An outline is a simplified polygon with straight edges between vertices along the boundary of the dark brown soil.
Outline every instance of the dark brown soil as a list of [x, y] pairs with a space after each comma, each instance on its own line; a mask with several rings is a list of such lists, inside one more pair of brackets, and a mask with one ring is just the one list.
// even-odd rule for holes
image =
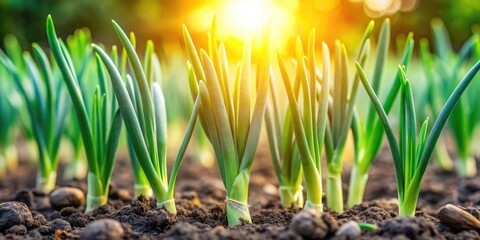
[[[216, 167], [208, 170], [186, 159], [181, 169], [177, 182], [175, 198], [178, 212], [177, 216], [173, 216], [160, 209], [155, 209], [155, 202], [145, 197], [132, 199], [132, 177], [129, 161], [124, 157], [119, 157], [113, 176], [109, 204], [100, 208], [89, 214], [83, 214], [83, 207], [76, 208], [68, 207], [58, 211], [53, 209], [48, 202], [48, 196], [33, 191], [35, 176], [33, 168], [22, 158], [19, 169], [0, 182], [0, 202], [16, 201], [25, 203], [31, 213], [31, 221], [25, 224], [16, 224], [6, 229], [0, 229], [0, 238], [19, 239], [74, 239], [81, 238], [86, 226], [93, 221], [106, 218], [116, 220], [121, 223], [122, 239], [324, 239], [336, 239], [335, 232], [349, 220], [375, 224], [379, 227], [377, 231], [362, 230], [360, 239], [480, 239], [480, 235], [474, 231], [454, 231], [443, 225], [435, 216], [438, 208], [448, 203], [462, 206], [476, 218], [480, 218], [480, 209], [475, 207], [480, 205], [480, 181], [479, 177], [458, 181], [454, 173], [441, 173], [434, 170], [433, 165], [428, 169], [418, 203], [419, 210], [414, 218], [397, 218], [396, 188], [394, 170], [388, 149], [384, 149], [372, 168], [365, 196], [365, 202], [341, 213], [327, 211], [323, 214], [307, 212], [299, 214], [299, 209], [280, 209], [277, 191], [277, 182], [267, 152], [266, 145], [262, 145], [253, 168], [250, 187], [250, 209], [253, 223], [231, 228], [227, 226], [224, 210], [225, 191]], [[59, 186], [71, 186], [86, 191], [85, 180], [58, 183]], [[345, 170], [344, 182], [348, 183], [348, 170]]]

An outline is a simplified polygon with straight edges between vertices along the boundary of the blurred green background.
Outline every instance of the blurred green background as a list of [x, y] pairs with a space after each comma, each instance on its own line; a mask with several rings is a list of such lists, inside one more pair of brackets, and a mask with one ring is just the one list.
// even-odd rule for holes
[[[203, 1], [181, 0], [79, 0], [71, 1], [59, 0], [0, 0], [0, 38], [3, 39], [5, 35], [11, 33], [17, 36], [25, 48], [32, 42], [46, 43], [44, 24], [47, 15], [52, 13], [60, 37], [64, 37], [80, 27], [87, 27], [92, 31], [94, 40], [108, 44], [117, 43], [109, 19], [116, 19], [125, 29], [135, 31], [141, 43], [151, 38], [156, 42], [181, 42], [181, 23], [187, 24], [193, 35], [207, 31], [213, 15], [220, 15], [219, 23], [225, 20], [222, 14], [230, 2], [240, 2], [236, 0], [207, 0]], [[470, 36], [475, 25], [479, 23], [480, 1], [468, 0], [307, 0], [256, 0], [272, 6], [276, 6], [289, 17], [273, 17], [273, 21], [284, 20], [288, 26], [279, 25], [285, 36], [282, 43], [291, 48], [295, 34], [306, 36], [311, 27], [317, 27], [317, 39], [331, 43], [338, 37], [349, 46], [355, 47], [359, 36], [370, 19], [392, 18], [393, 35], [415, 31], [416, 40], [420, 37], [430, 37], [430, 20], [436, 17], [443, 19], [452, 36], [453, 45], [456, 48]], [[248, 22], [249, 16], [240, 12]], [[272, 14], [268, 11], [261, 14]], [[244, 20], [232, 19], [239, 22]]]

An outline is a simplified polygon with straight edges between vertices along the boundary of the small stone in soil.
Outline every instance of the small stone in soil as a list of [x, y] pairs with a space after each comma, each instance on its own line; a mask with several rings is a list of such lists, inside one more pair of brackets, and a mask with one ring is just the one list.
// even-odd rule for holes
[[327, 213], [320, 213], [314, 210], [305, 209], [293, 217], [290, 227], [297, 235], [299, 235], [305, 239], [324, 239], [328, 236], [334, 233], [338, 228], [336, 220], [331, 216]]
[[468, 212], [454, 205], [448, 204], [447, 205], [439, 209], [437, 214], [442, 223], [453, 229], [460, 230], [474, 230], [480, 233], [480, 221]]
[[27, 228], [32, 226], [34, 221], [31, 213], [27, 206], [23, 203], [17, 202], [6, 202], [0, 204], [0, 231], [4, 231], [14, 225], [25, 225]]
[[361, 235], [361, 230], [357, 223], [354, 221], [348, 221], [348, 222], [341, 226], [335, 234], [336, 237], [341, 237], [349, 239], [354, 239]]
[[76, 188], [68, 187], [64, 187], [57, 189], [52, 192], [49, 197], [50, 203], [53, 208], [59, 210], [66, 207], [78, 207], [84, 204], [85, 200], [85, 198], [84, 193], [80, 190]]
[[102, 219], [93, 222], [89, 224], [81, 234], [80, 239], [90, 240], [95, 239], [108, 239], [113, 240], [122, 239], [125, 233], [125, 232], [122, 226], [118, 221], [111, 219]]
[[5, 233], [7, 234], [22, 235], [26, 235], [27, 233], [27, 228], [23, 225], [14, 225], [6, 230]]

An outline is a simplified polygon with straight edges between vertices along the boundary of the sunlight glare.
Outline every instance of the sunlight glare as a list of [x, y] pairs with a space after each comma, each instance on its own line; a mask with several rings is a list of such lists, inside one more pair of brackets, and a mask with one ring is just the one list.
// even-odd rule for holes
[[272, 20], [272, 32], [276, 37], [271, 44], [278, 45], [276, 44], [282, 45], [285, 38], [292, 30], [293, 26], [293, 18], [290, 11], [291, 3], [287, 5], [288, 1], [260, 0], [231, 0], [220, 3], [218, 14], [220, 32], [228, 36], [238, 38], [243, 38], [259, 33], [269, 18]]

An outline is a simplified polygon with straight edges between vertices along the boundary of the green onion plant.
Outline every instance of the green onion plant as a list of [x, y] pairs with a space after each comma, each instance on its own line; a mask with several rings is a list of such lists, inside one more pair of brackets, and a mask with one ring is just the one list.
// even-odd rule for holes
[[[445, 101], [454, 87], [458, 82], [458, 78], [473, 52], [478, 41], [478, 35], [475, 34], [465, 42], [457, 54], [453, 51], [446, 28], [441, 20], [435, 19], [432, 23], [435, 56], [430, 53], [428, 41], [424, 40], [421, 43], [421, 57], [426, 78], [427, 78], [428, 100], [427, 100], [430, 111], [434, 117], [439, 114], [441, 102]], [[478, 102], [477, 94], [473, 92], [465, 98], [461, 99], [454, 109], [449, 121], [449, 128], [456, 151], [457, 156], [456, 165], [457, 174], [461, 177], [472, 177], [476, 175], [476, 163], [473, 150], [474, 144], [478, 139], [475, 135], [476, 129], [480, 122], [480, 116], [474, 107]], [[439, 165], [448, 169], [451, 165], [446, 146], [441, 146], [442, 151], [437, 156]], [[475, 82], [473, 85], [478, 86], [480, 83]], [[478, 89], [478, 87], [473, 87], [474, 89]]]
[[362, 83], [368, 94], [372, 102], [384, 128], [390, 147], [394, 163], [397, 181], [397, 188], [399, 204], [399, 216], [414, 216], [417, 202], [422, 180], [436, 144], [441, 134], [442, 130], [460, 98], [474, 78], [476, 74], [480, 69], [480, 60], [470, 70], [459, 83], [447, 100], [436, 119], [430, 132], [428, 134], [428, 117], [423, 123], [419, 133], [417, 133], [417, 118], [415, 114], [415, 108], [411, 85], [405, 74], [405, 67], [399, 67], [398, 73], [400, 77], [400, 97], [398, 141], [388, 117], [385, 109], [367, 78], [360, 64], [356, 63], [356, 67]]
[[24, 52], [23, 57], [26, 74], [22, 74], [17, 67], [3, 51], [0, 51], [0, 61], [5, 67], [14, 80], [17, 89], [20, 93], [27, 107], [29, 120], [39, 153], [39, 164], [36, 183], [36, 189], [43, 192], [49, 192], [54, 189], [57, 175], [58, 156], [60, 141], [63, 135], [63, 130], [69, 106], [69, 102], [59, 79], [55, 78], [52, 72], [52, 66], [47, 56], [43, 50], [37, 43], [32, 44], [33, 52], [37, 62], [33, 58], [29, 52]]
[[[224, 44], [218, 39], [216, 27], [216, 19], [214, 19], [209, 39], [208, 53], [203, 49], [197, 52], [186, 26], [183, 26], [183, 34], [189, 58], [188, 64], [190, 88], [193, 98], [201, 97], [201, 105], [199, 113], [200, 121], [204, 131], [213, 147], [217, 162], [227, 194], [226, 199], [226, 213], [229, 226], [240, 225], [242, 221], [251, 222], [251, 218], [248, 208], [248, 187], [251, 169], [258, 144], [268, 95], [270, 66], [270, 24], [265, 28], [262, 35], [262, 43], [258, 58], [256, 80], [251, 76], [252, 64], [251, 59], [252, 45], [251, 40], [247, 40], [244, 45], [243, 57], [233, 85], [229, 81], [229, 72], [226, 52]], [[256, 91], [252, 93], [251, 89], [255, 87]], [[250, 107], [253, 102], [253, 109]]]
[[[25, 138], [25, 144], [27, 149], [25, 153], [26, 158], [31, 167], [34, 168], [37, 166], [39, 157], [37, 145], [33, 134], [33, 130], [30, 121], [29, 113], [27, 110], [27, 104], [21, 95], [18, 91], [12, 91], [12, 99], [14, 99], [18, 109], [17, 114], [18, 120], [20, 127], [21, 132]], [[4, 39], [5, 54], [9, 57], [13, 64], [15, 66], [21, 80], [28, 81], [28, 71], [26, 71], [25, 62], [23, 58], [23, 50], [21, 45], [18, 39], [13, 35], [7, 35]], [[9, 81], [13, 84], [14, 82], [13, 77], [7, 72], [6, 77], [11, 79], [5, 81]]]
[[53, 21], [50, 15], [47, 18], [46, 28], [47, 30], [48, 41], [54, 57], [61, 72], [71, 98], [75, 112], [76, 119], [81, 131], [81, 135], [88, 164], [88, 188], [85, 211], [89, 212], [107, 203], [110, 179], [112, 174], [122, 126], [123, 122], [122, 117], [118, 110], [114, 96], [110, 86], [107, 81], [100, 59], [97, 56], [98, 82], [93, 97], [90, 108], [83, 96], [72, 60], [70, 53], [62, 41], [57, 38]]
[[[321, 164], [323, 143], [326, 125], [328, 118], [328, 100], [330, 89], [331, 76], [330, 75], [330, 55], [328, 47], [324, 42], [322, 45], [323, 67], [323, 73], [319, 83], [322, 87], [317, 87], [315, 51], [315, 32], [313, 29], [310, 33], [308, 43], [308, 55], [304, 56], [301, 40], [297, 38], [296, 46], [297, 70], [293, 89], [286, 69], [284, 59], [278, 54], [279, 66], [286, 91], [288, 99], [288, 106], [291, 116], [292, 125], [304, 175], [306, 187], [307, 198], [303, 209], [314, 209], [323, 212], [322, 193], [323, 193], [321, 171]], [[283, 168], [287, 169], [289, 167], [284, 163]], [[301, 97], [304, 101], [299, 101]]]
[[9, 75], [4, 67], [0, 65], [0, 180], [9, 172], [15, 171], [18, 165], [18, 158], [17, 149], [15, 145], [15, 136], [17, 124], [17, 120], [19, 109], [18, 99], [16, 99], [16, 93], [13, 84]]
[[124, 47], [130, 65], [133, 71], [133, 75], [126, 75], [126, 82], [123, 81], [121, 74], [114, 62], [99, 46], [93, 45], [94, 50], [105, 65], [107, 67], [120, 110], [125, 121], [127, 132], [138, 161], [145, 174], [157, 200], [157, 208], [164, 208], [175, 216], [176, 212], [174, 197], [174, 187], [179, 168], [192, 134], [195, 125], [200, 102], [199, 97], [195, 102], [194, 108], [188, 125], [186, 133], [170, 174], [170, 179], [168, 179], [167, 168], [166, 150], [167, 136], [167, 120], [165, 102], [163, 93], [158, 82], [154, 82], [155, 71], [151, 62], [154, 50], [152, 41], [149, 41], [147, 49], [151, 49], [147, 53], [145, 57], [147, 60], [143, 67], [134, 47], [122, 29], [116, 22], [112, 21], [114, 28]]
[[[351, 170], [347, 203], [347, 207], [352, 208], [354, 205], [362, 203], [365, 189], [369, 177], [368, 172], [380, 149], [383, 143], [384, 129], [372, 104], [367, 104], [366, 114], [360, 115], [355, 108], [354, 112], [354, 116], [352, 124], [352, 130], [355, 148], [355, 154], [354, 163]], [[372, 80], [372, 87], [375, 92], [380, 92], [384, 77], [384, 71], [388, 54], [390, 39], [390, 23], [387, 18], [383, 24], [379, 34]], [[387, 114], [391, 111], [401, 85], [400, 84], [399, 75], [395, 75], [395, 78], [389, 87], [383, 101], [383, 106]], [[412, 32], [406, 36], [403, 49], [402, 65], [408, 66], [413, 52], [414, 42]]]
[[[148, 196], [152, 196], [153, 192], [146, 176], [142, 168], [135, 152], [131, 138], [127, 134], [125, 134], [131, 163], [133, 172], [134, 184], [134, 196], [136, 197], [141, 195]], [[123, 50], [120, 57], [116, 46], [112, 46], [111, 59], [115, 64], [120, 72], [123, 79], [127, 79], [127, 73], [132, 72], [131, 65], [132, 64], [128, 64], [127, 51]], [[153, 77], [158, 78], [158, 73], [160, 68], [158, 59], [156, 59], [156, 55], [153, 52], [153, 44], [147, 44], [145, 56], [144, 65], [151, 64], [155, 64], [155, 66], [151, 69], [155, 71]], [[130, 80], [128, 86], [129, 94], [132, 96], [139, 95], [140, 93], [138, 86], [131, 81]], [[132, 31], [129, 37], [132, 45], [135, 49], [136, 43], [136, 39], [135, 35]], [[137, 97], [135, 101], [133, 101], [135, 108], [141, 108], [141, 98]], [[148, 54], [149, 52], [154, 54]]]
[[[348, 59], [345, 46], [338, 41], [336, 43], [336, 59], [334, 76], [330, 80], [330, 56], [328, 46], [323, 44], [322, 48], [323, 60], [323, 74], [318, 78], [315, 56], [315, 33], [313, 29], [309, 35], [307, 56], [303, 52], [303, 48], [299, 37], [296, 42], [297, 73], [293, 89], [290, 84], [289, 77], [286, 72], [283, 59], [279, 56], [279, 63], [287, 93], [295, 137], [302, 163], [307, 189], [307, 201], [304, 208], [313, 208], [323, 212], [322, 197], [321, 167], [322, 151], [325, 147], [325, 155], [327, 162], [327, 204], [330, 209], [343, 212], [343, 199], [341, 173], [345, 146], [351, 125], [354, 109], [354, 104], [358, 87], [358, 77], [355, 77], [352, 86], [348, 87]], [[365, 63], [369, 48], [369, 37], [373, 29], [373, 21], [368, 26], [362, 38], [359, 54], [359, 61]], [[300, 97], [300, 86], [303, 90]], [[334, 84], [329, 83], [334, 80]]]
[[[354, 77], [349, 87], [348, 58], [345, 46], [337, 40], [335, 55], [335, 70], [333, 80], [331, 95], [331, 99], [329, 103], [329, 111], [327, 125], [325, 129], [325, 155], [327, 162], [326, 197], [328, 208], [339, 212], [343, 211], [343, 207], [342, 168], [346, 142], [352, 123], [355, 107], [355, 102], [358, 90], [359, 79], [357, 74]], [[357, 59], [363, 66], [364, 65], [370, 50], [370, 44], [369, 39], [374, 26], [373, 22], [369, 23], [362, 38]], [[386, 27], [390, 23], [386, 20]]]
[[[438, 71], [433, 71], [433, 62], [432, 55], [429, 51], [429, 44], [427, 39], [420, 39], [420, 57], [423, 69], [426, 79], [426, 91], [419, 91], [424, 96], [420, 105], [425, 107], [424, 111], [419, 111], [419, 115], [423, 117], [429, 116], [434, 121], [441, 107], [443, 96], [443, 92], [438, 90], [443, 87], [437, 87], [441, 85], [438, 78], [432, 76]], [[447, 148], [447, 137], [445, 132], [443, 132], [434, 150], [434, 162], [439, 171], [450, 171], [454, 169], [452, 157], [451, 158]]]

